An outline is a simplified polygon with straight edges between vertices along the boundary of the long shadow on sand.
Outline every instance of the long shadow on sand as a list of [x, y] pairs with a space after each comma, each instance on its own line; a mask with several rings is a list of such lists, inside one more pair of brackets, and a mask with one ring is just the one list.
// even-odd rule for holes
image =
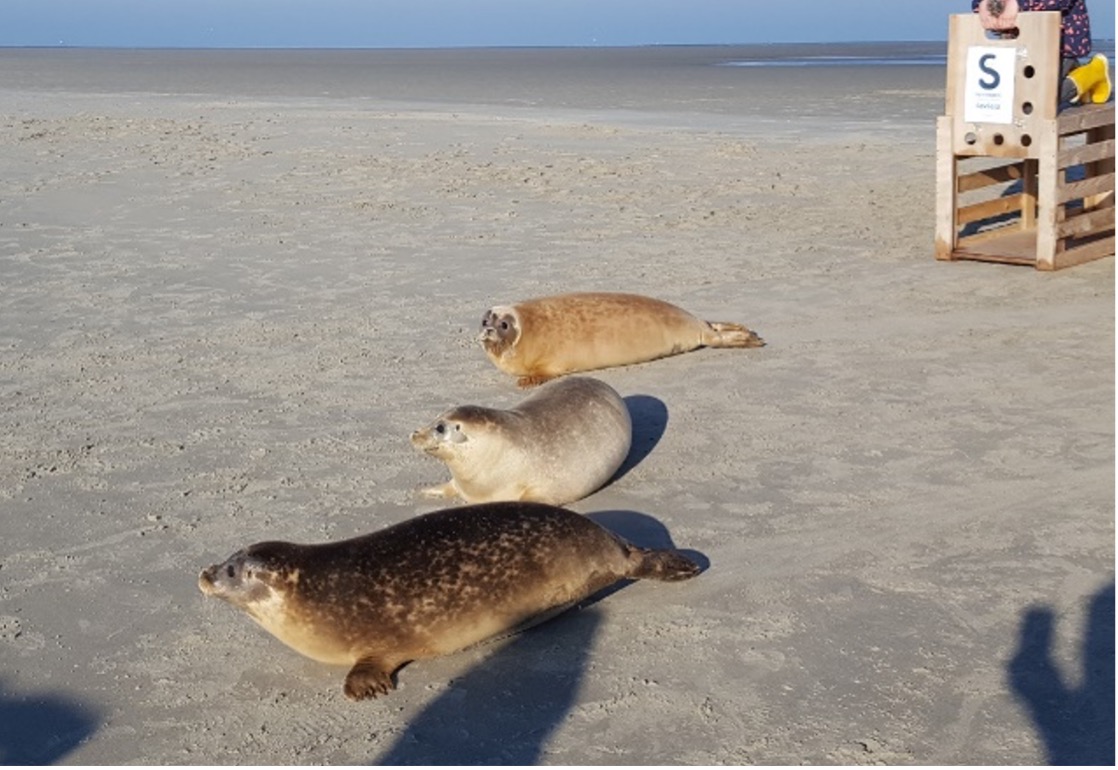
[[586, 611], [570, 612], [510, 639], [457, 681], [424, 709], [409, 725], [393, 746], [375, 761], [381, 765], [538, 765], [546, 744], [575, 701], [588, 655], [601, 620], [600, 612], [592, 608]]
[[[538, 765], [552, 734], [559, 728], [574, 703], [603, 614], [593, 605], [631, 581], [623, 581], [588, 598], [580, 607], [510, 639], [447, 689], [410, 723], [397, 742], [375, 761], [381, 765], [447, 764], [470, 765]], [[643, 547], [670, 548], [673, 543], [665, 528], [654, 517], [627, 511], [608, 511], [588, 515], [591, 519]], [[697, 553], [684, 551], [705, 568], [707, 560]]]
[[0, 682], [0, 765], [40, 765], [58, 762], [96, 731], [100, 720], [91, 709], [66, 697], [52, 694], [32, 695], [15, 695]]
[[623, 399], [630, 414], [632, 425], [632, 442], [629, 454], [611, 480], [612, 483], [623, 477], [647, 457], [659, 442], [665, 432], [668, 421], [668, 411], [666, 405], [660, 399], [646, 395], [630, 395]]
[[1115, 755], [1115, 586], [1112, 582], [1092, 597], [1082, 648], [1083, 675], [1079, 687], [1072, 687], [1065, 680], [1052, 658], [1054, 615], [1052, 609], [1036, 607], [1027, 610], [1022, 621], [1017, 652], [1007, 666], [1009, 685], [1028, 710], [1046, 745], [1049, 763], [1056, 765], [1114, 765]]

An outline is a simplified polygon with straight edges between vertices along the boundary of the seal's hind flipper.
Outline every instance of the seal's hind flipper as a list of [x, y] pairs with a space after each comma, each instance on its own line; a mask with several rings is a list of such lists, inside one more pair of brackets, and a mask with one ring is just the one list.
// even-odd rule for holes
[[630, 547], [630, 559], [633, 566], [627, 577], [638, 579], [650, 579], [662, 581], [682, 581], [693, 577], [701, 573], [701, 567], [678, 551], [670, 550], [655, 550]]
[[712, 333], [703, 335], [703, 345], [709, 347], [723, 347], [746, 348], [762, 347], [766, 344], [755, 332], [740, 324], [725, 322], [707, 322], [710, 327]]

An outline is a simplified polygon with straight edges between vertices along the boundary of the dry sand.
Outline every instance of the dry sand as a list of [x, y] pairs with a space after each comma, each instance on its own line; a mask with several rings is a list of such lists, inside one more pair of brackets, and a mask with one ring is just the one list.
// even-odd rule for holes
[[[562, 764], [705, 763], [1027, 763], [1114, 758], [1114, 259], [1051, 274], [1018, 268], [932, 260], [935, 90], [858, 89], [865, 119], [797, 126], [798, 135], [749, 125], [680, 127], [662, 116], [526, 106], [399, 104], [306, 98], [0, 89], [0, 762], [237, 763], [504, 762]], [[354, 705], [341, 695], [342, 670], [305, 660], [196, 587], [197, 570], [258, 539], [317, 541], [363, 534], [437, 507], [413, 491], [446, 478], [445, 467], [411, 449], [407, 434], [452, 403], [509, 406], [523, 397], [472, 341], [481, 313], [491, 304], [568, 290], [624, 290], [662, 297], [709, 319], [746, 322], [770, 343], [759, 351], [708, 350], [599, 374], [630, 400], [637, 440], [627, 473], [574, 507], [645, 545], [673, 544], [703, 555], [708, 571], [686, 584], [636, 583], [512, 640], [405, 667], [391, 696]]]

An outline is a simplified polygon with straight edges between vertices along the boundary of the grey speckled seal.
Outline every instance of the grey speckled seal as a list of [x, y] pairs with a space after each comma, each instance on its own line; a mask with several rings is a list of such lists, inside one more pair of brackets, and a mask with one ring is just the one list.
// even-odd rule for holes
[[432, 497], [460, 497], [470, 503], [517, 500], [563, 505], [587, 496], [608, 482], [627, 457], [632, 441], [632, 425], [628, 409], [619, 394], [605, 382], [587, 377], [572, 377], [548, 383], [512, 409], [505, 410], [469, 405], [453, 407], [410, 436], [415, 447], [447, 463], [453, 480], [421, 491]]

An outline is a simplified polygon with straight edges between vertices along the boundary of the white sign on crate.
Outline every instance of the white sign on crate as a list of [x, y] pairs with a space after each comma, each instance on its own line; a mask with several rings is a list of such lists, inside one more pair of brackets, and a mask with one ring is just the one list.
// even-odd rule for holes
[[964, 121], [972, 123], [990, 123], [1009, 124], [1013, 122], [1015, 71], [1018, 49], [1005, 47], [970, 47], [967, 52], [964, 101]]

